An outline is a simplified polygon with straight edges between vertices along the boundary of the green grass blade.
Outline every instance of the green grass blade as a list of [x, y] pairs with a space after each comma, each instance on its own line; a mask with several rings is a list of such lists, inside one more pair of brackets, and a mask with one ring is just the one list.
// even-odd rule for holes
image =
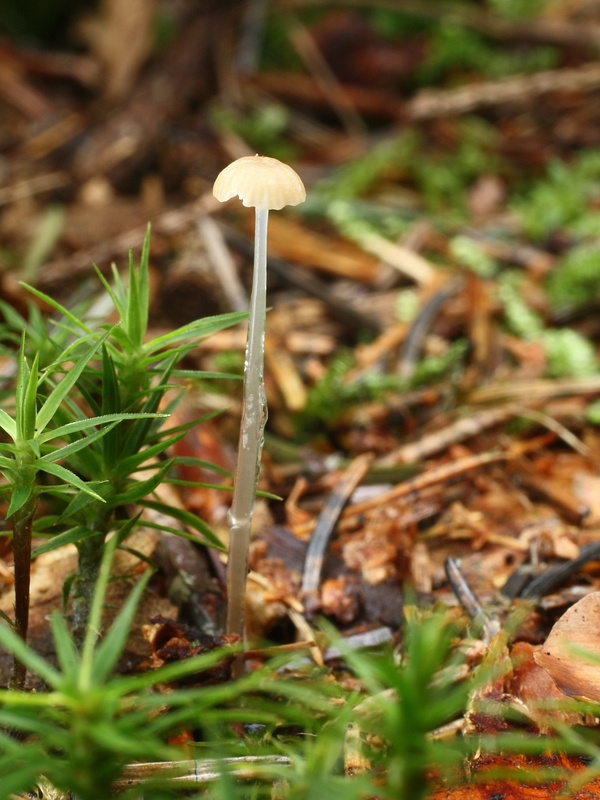
[[14, 656], [32, 672], [42, 679], [52, 688], [56, 690], [61, 686], [63, 680], [61, 674], [30, 648], [11, 628], [0, 624], [0, 645]]
[[[82, 526], [78, 526], [51, 537], [43, 544], [34, 549], [32, 556], [36, 557], [44, 553], [50, 552], [68, 544], [72, 544], [79, 541], [84, 538], [86, 534], [90, 534], [89, 529]], [[89, 504], [89, 499], [85, 501]]]
[[[56, 522], [62, 523], [66, 520], [72, 519], [74, 520], [81, 519], [81, 513], [90, 503], [89, 495], [79, 492], [73, 496], [68, 505], [63, 511]], [[108, 502], [104, 497], [110, 497], [111, 487], [107, 481], [90, 481], [88, 485], [95, 489], [102, 498], [104, 503]], [[100, 466], [95, 471], [97, 475], [102, 471]]]
[[79, 439], [42, 456], [40, 460], [45, 463], [53, 463], [59, 460], [68, 458], [79, 451], [87, 447], [95, 441], [103, 437], [119, 423], [115, 422]]
[[10, 502], [6, 515], [9, 520], [17, 511], [23, 508], [33, 495], [34, 487], [30, 485], [25, 486], [21, 485], [14, 485], [12, 490]]
[[25, 354], [25, 333], [23, 333], [17, 363], [17, 378], [15, 392], [15, 411], [16, 433], [16, 439], [23, 441], [28, 438], [24, 428], [24, 411], [26, 390], [30, 376], [30, 371]]
[[209, 317], [193, 322], [153, 339], [144, 346], [144, 351], [146, 355], [154, 354], [161, 350], [170, 348], [177, 344], [201, 337], [205, 337], [246, 320], [248, 316], [247, 312], [233, 312]]
[[73, 640], [70, 634], [64, 617], [57, 612], [53, 612], [50, 619], [53, 639], [57, 658], [64, 678], [68, 681], [74, 678], [78, 666], [79, 660], [77, 649]]
[[53, 418], [57, 410], [61, 405], [63, 401], [77, 382], [88, 363], [108, 336], [108, 332], [93, 343], [86, 353], [78, 358], [71, 369], [67, 372], [59, 383], [54, 388], [42, 406], [38, 413], [36, 422], [38, 433], [43, 432]]
[[217, 549], [221, 550], [225, 549], [222, 543], [206, 523], [195, 515], [183, 509], [179, 509], [169, 505], [156, 501], [146, 500], [142, 500], [139, 505], [158, 511], [158, 512], [176, 520], [200, 534], [208, 545]]
[[103, 683], [113, 670], [122, 652], [128, 637], [134, 616], [144, 591], [153, 572], [148, 570], [140, 579], [131, 591], [119, 613], [94, 653], [91, 674], [92, 681], [96, 684]]
[[37, 744], [29, 744], [25, 745], [21, 742], [15, 742], [19, 749], [12, 749], [6, 742], [6, 736], [0, 740], [0, 779], [3, 796], [7, 798], [15, 796], [35, 796], [26, 794], [32, 787], [41, 774], [46, 774], [51, 767], [52, 761]]
[[123, 457], [139, 452], [147, 443], [149, 434], [153, 423], [152, 415], [156, 415], [165, 391], [169, 388], [167, 381], [176, 361], [172, 358], [168, 363], [160, 378], [158, 385], [149, 394], [142, 409], [142, 414], [147, 416], [138, 420], [135, 424], [131, 426], [122, 445], [122, 453]]
[[102, 285], [109, 296], [117, 313], [121, 319], [125, 319], [126, 307], [126, 294], [123, 288], [119, 273], [114, 264], [112, 269], [113, 279], [113, 287], [108, 281], [95, 264], [94, 266], [95, 272]]
[[101, 425], [107, 425], [129, 420], [148, 419], [152, 420], [157, 419], [165, 419], [169, 415], [157, 413], [114, 413], [91, 417], [67, 423], [40, 435], [36, 438], [42, 444], [53, 439], [67, 436]]
[[17, 435], [17, 426], [15, 420], [7, 414], [7, 412], [0, 408], [0, 428], [5, 431], [10, 438], [15, 442]]
[[117, 495], [111, 499], [111, 504], [115, 506], [121, 506], [139, 502], [154, 492], [157, 487], [165, 480], [165, 477], [170, 469], [171, 465], [170, 461], [164, 463], [158, 471], [145, 481], [136, 481], [131, 483], [127, 490]]
[[189, 467], [201, 471], [208, 471], [227, 478], [233, 478], [232, 473], [228, 470], [210, 462], [192, 457], [182, 456], [173, 458], [173, 466], [178, 466]]
[[25, 382], [24, 390], [20, 395], [20, 402], [17, 403], [16, 410], [16, 417], [17, 429], [21, 440], [30, 440], [34, 438], [36, 428], [37, 391], [39, 360], [39, 355], [37, 352], [31, 367], [26, 370], [27, 376]]
[[[118, 377], [112, 358], [107, 347], [103, 345], [102, 358], [102, 386], [101, 407], [103, 414], [118, 413], [122, 411], [122, 407]], [[115, 432], [105, 438], [103, 445], [103, 455], [104, 459], [107, 464], [115, 464], [119, 458], [119, 450], [120, 432]]]
[[133, 260], [133, 255], [130, 251], [129, 264], [129, 280], [127, 313], [123, 322], [136, 349], [142, 349], [147, 328], [149, 300], [149, 276], [148, 272], [150, 239], [150, 230], [148, 226], [144, 240], [139, 267], [136, 271]]
[[20, 284], [31, 294], [53, 309], [58, 312], [59, 316], [69, 321], [75, 328], [88, 335], [92, 334], [92, 330], [83, 323], [81, 319], [69, 311], [65, 306], [61, 305], [58, 301], [25, 282], [21, 281]]
[[173, 377], [178, 378], [182, 378], [194, 380], [230, 380], [239, 381], [243, 380], [243, 374], [241, 373], [218, 372], [201, 370], [176, 369], [173, 373]]
[[[178, 436], [174, 436], [168, 439], [161, 441], [150, 447], [121, 460], [117, 465], [117, 473], [123, 476], [127, 476], [138, 470], [142, 465], [159, 455], [182, 439], [186, 435], [183, 433]], [[155, 468], [151, 464], [149, 468]]]
[[88, 495], [104, 503], [103, 498], [73, 472], [61, 465], [38, 460], [36, 463], [40, 470], [55, 476], [66, 483], [84, 492]]
[[136, 350], [142, 347], [144, 337], [143, 320], [143, 316], [141, 307], [138, 278], [140, 274], [136, 272], [134, 265], [132, 253], [130, 250], [129, 257], [129, 282], [127, 296], [128, 299], [126, 317], [122, 319], [122, 325], [126, 330], [133, 345]]

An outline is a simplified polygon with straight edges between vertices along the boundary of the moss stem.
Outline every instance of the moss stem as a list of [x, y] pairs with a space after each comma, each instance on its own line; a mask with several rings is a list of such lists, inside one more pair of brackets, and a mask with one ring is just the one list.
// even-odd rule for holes
[[[32, 529], [34, 510], [34, 503], [32, 498], [24, 506], [14, 513], [12, 520], [13, 526], [13, 547], [15, 582], [15, 631], [26, 642], [29, 622], [30, 596], [30, 582], [32, 541]], [[26, 667], [15, 658], [9, 685], [12, 690], [24, 690], [26, 675]]]

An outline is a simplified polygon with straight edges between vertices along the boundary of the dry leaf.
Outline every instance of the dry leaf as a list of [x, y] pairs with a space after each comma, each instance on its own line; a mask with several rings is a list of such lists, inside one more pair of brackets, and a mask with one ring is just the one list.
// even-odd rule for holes
[[593, 592], [574, 604], [555, 624], [541, 649], [534, 656], [536, 662], [548, 672], [562, 692], [569, 696], [600, 703], [600, 592]]
[[103, 0], [98, 11], [85, 17], [78, 23], [78, 33], [87, 44], [102, 66], [104, 93], [107, 98], [114, 99], [121, 97], [130, 89], [136, 75], [151, 50], [155, 4], [155, 0]]

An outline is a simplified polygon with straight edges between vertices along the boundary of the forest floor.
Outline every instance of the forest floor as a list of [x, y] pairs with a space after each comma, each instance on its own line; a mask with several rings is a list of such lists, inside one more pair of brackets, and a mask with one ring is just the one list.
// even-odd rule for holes
[[[326, 671], [339, 668], [339, 654], [320, 638], [318, 619], [328, 620], [353, 648], [400, 647], [407, 607], [444, 608], [472, 620], [478, 633], [470, 639], [469, 666], [512, 659], [510, 669], [471, 690], [456, 729], [481, 736], [512, 729], [503, 712], [510, 708], [533, 737], [561, 727], [597, 727], [589, 705], [600, 702], [600, 671], [564, 640], [600, 655], [600, 325], [600, 62], [600, 11], [596, 3], [557, 0], [526, 9], [526, 3], [403, 3], [324, 3], [281, 0], [270, 5], [260, 39], [255, 41], [245, 12], [261, 4], [249, 2], [220, 13], [209, 3], [159, 4], [132, 3], [130, 15], [105, 3], [75, 25], [81, 45], [0, 39], [0, 300], [23, 314], [31, 302], [23, 280], [67, 305], [101, 296], [93, 267], [126, 266], [129, 249], [138, 257], [148, 222], [152, 229], [150, 329], [153, 335], [208, 315], [244, 310], [251, 280], [252, 214], [238, 203], [218, 204], [211, 186], [220, 169], [237, 157], [258, 153], [282, 159], [296, 168], [307, 188], [306, 204], [270, 215], [266, 377], [269, 415], [259, 490], [271, 496], [257, 500], [248, 581], [247, 633], [250, 643], [313, 642], [308, 654]], [[213, 551], [145, 529], [131, 546], [159, 563], [161, 577], [140, 605], [121, 668], [133, 671], [152, 656], [142, 627], [157, 616], [222, 631], [225, 563]], [[221, 412], [178, 442], [177, 456], [194, 456], [234, 472], [241, 385], [219, 382], [191, 388], [171, 424], [184, 424], [199, 413]], [[599, 756], [594, 753], [544, 755], [544, 765], [563, 768], [564, 778], [525, 787], [497, 777], [449, 787], [431, 775], [430, 798], [557, 797], [566, 779]], [[66, 547], [37, 558], [32, 569], [31, 643], [41, 654], [53, 657], [47, 614], [61, 604], [62, 584], [75, 567], [75, 549]], [[244, 325], [213, 334], [185, 357], [188, 368], [242, 373]], [[173, 502], [200, 516], [226, 542], [229, 494], [216, 489], [182, 487]], [[471, 762], [471, 772], [539, 766], [543, 756], [481, 754]], [[550, 721], [535, 703], [547, 697], [584, 699], [588, 715], [566, 710]], [[10, 541], [1, 544], [2, 611], [12, 614]], [[594, 782], [571, 789], [573, 797], [596, 797]], [[164, 32], [159, 48], [151, 16], [159, 8]], [[503, 713], [479, 712], [477, 704], [492, 697]], [[0, 653], [1, 683], [7, 684], [11, 659]], [[179, 476], [187, 482], [208, 480], [192, 467]], [[185, 579], [185, 598], [169, 590]], [[130, 553], [116, 570], [131, 571]], [[497, 642], [508, 624], [511, 640]]]

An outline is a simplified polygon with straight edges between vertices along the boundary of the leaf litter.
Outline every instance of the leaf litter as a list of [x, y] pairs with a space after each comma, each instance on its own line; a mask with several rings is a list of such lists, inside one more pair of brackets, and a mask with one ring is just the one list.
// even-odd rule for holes
[[[172, 39], [160, 48], [150, 42], [152, 3], [139, 3], [135, 47], [123, 63], [104, 37], [119, 28], [117, 4], [103, 3], [97, 16], [77, 23], [89, 42], [81, 53], [3, 40], [0, 66], [2, 299], [20, 310], [29, 302], [18, 282], [26, 263], [28, 280], [63, 301], [92, 292], [92, 262], [104, 269], [140, 245], [147, 220], [152, 222], [152, 325], [157, 332], [214, 312], [236, 310], [250, 281], [249, 216], [241, 209], [218, 209], [209, 188], [224, 162], [257, 152], [291, 159], [309, 188], [307, 207], [272, 220], [266, 376], [270, 415], [259, 489], [283, 500], [259, 499], [251, 549], [247, 613], [251, 644], [268, 639], [275, 648], [305, 643], [304, 652], [335, 675], [340, 651], [315, 628], [316, 613], [335, 625], [351, 649], [398, 645], [411, 607], [405, 587], [413, 587], [418, 607], [441, 605], [482, 625], [468, 665], [492, 665], [489, 681], [473, 685], [460, 727], [485, 739], [516, 727], [551, 736], [558, 726], [596, 726], [595, 714], [561, 705], [563, 695], [597, 701], [596, 595], [599, 587], [598, 425], [598, 173], [598, 66], [594, 60], [600, 25], [594, 4], [549, 3], [517, 22], [506, 3], [460, 4], [449, 19], [444, 3], [407, 4], [402, 14], [388, 4], [281, 2], [269, 8], [260, 48], [251, 39], [241, 4], [199, 12], [186, 1], [168, 8]], [[161, 567], [163, 604], [152, 612], [147, 592], [138, 617], [153, 626], [184, 625], [175, 637], [183, 653], [194, 638], [186, 623], [217, 637], [223, 631], [223, 563], [215, 553], [159, 535], [154, 556]], [[456, 789], [432, 775], [430, 797], [553, 797], [586, 760], [575, 755], [494, 754], [492, 745], [471, 758]], [[232, 470], [241, 396], [231, 385], [219, 393], [192, 390], [172, 425], [209, 410], [219, 415], [178, 442], [178, 456], [191, 454]], [[178, 504], [200, 515], [224, 538], [229, 494], [201, 486], [208, 477], [182, 465]], [[240, 371], [245, 331], [227, 330], [206, 339], [187, 359], [206, 370]], [[48, 591], [41, 557], [33, 572], [32, 642], [44, 636]], [[520, 783], [502, 777], [543, 768], [556, 768], [561, 780]], [[3, 548], [4, 611], [10, 615], [10, 551]], [[510, 640], [503, 635], [504, 622], [527, 601]], [[595, 796], [594, 783], [572, 789], [574, 797]], [[246, 666], [261, 662], [260, 647], [252, 647]], [[561, 701], [548, 711], [539, 700]], [[273, 43], [285, 36], [285, 53]]]

